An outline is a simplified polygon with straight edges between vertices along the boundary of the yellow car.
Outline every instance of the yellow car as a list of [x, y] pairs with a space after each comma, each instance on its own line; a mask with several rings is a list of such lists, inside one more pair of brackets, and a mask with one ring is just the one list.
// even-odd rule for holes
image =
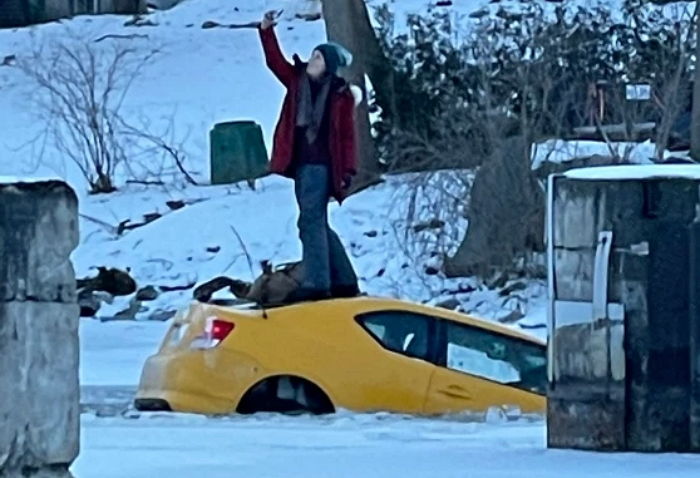
[[266, 310], [250, 307], [214, 305], [195, 302], [175, 319], [158, 353], [146, 360], [134, 406], [143, 411], [167, 410], [208, 414], [271, 412], [290, 412], [330, 413], [340, 409], [433, 415], [467, 411], [484, 412], [493, 407], [512, 407], [526, 413], [542, 413], [546, 407], [546, 347], [542, 341], [514, 330], [452, 311], [388, 299], [362, 297], [303, 303]]

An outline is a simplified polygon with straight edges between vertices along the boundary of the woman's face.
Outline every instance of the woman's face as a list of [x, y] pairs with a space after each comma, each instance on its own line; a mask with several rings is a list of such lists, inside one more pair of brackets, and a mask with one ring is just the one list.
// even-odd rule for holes
[[320, 78], [326, 71], [326, 67], [325, 60], [322, 54], [318, 50], [314, 50], [309, 61], [307, 68], [307, 74], [313, 78]]

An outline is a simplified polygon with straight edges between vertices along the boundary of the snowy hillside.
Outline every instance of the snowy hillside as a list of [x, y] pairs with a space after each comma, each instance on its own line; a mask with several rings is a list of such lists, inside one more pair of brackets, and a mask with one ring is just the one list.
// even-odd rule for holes
[[[259, 260], [278, 262], [298, 260], [301, 248], [296, 237], [296, 208], [290, 181], [272, 176], [258, 182], [254, 191], [246, 185], [190, 187], [160, 155], [140, 156], [134, 169], [162, 172], [165, 187], [125, 184], [127, 170], [118, 171], [118, 193], [89, 197], [86, 183], [76, 166], [41, 140], [42, 114], [35, 106], [40, 93], [11, 62], [0, 70], [0, 176], [61, 176], [72, 184], [81, 198], [81, 244], [73, 256], [78, 276], [90, 275], [97, 266], [128, 268], [140, 286], [188, 287], [184, 290], [164, 293], [155, 302], [146, 302], [137, 316], [141, 319], [166, 318], [191, 298], [191, 286], [222, 274], [247, 280], [256, 273]], [[126, 46], [143, 56], [159, 51], [139, 72], [123, 105], [128, 120], [168, 133], [168, 139], [181, 147], [185, 166], [201, 184], [209, 183], [209, 131], [217, 122], [252, 118], [262, 126], [268, 148], [284, 91], [265, 66], [255, 29], [202, 29], [205, 21], [242, 24], [258, 20], [267, 9], [285, 8], [278, 31], [285, 52], [305, 55], [325, 38], [324, 22], [295, 19], [296, 13], [307, 13], [313, 2], [285, 0], [186, 0], [172, 9], [147, 15], [146, 26], [124, 26], [131, 18], [120, 16], [83, 17], [24, 29], [0, 30], [0, 57], [21, 59], [60, 40], [83, 41], [108, 51], [113, 45]], [[543, 282], [513, 284], [512, 293], [503, 295], [471, 280], [447, 280], [435, 272], [441, 256], [454, 250], [467, 228], [466, 220], [454, 221], [455, 215], [430, 203], [431, 185], [437, 178], [424, 178], [417, 197], [419, 214], [411, 214], [407, 200], [414, 188], [416, 177], [399, 175], [352, 198], [340, 208], [332, 206], [332, 221], [351, 253], [365, 292], [436, 304], [447, 300], [471, 314], [528, 328], [540, 336], [545, 336], [545, 290]], [[144, 358], [155, 349], [167, 324], [160, 322], [103, 323], [87, 320], [83, 324], [83, 378], [86, 384], [134, 384]], [[480, 9], [517, 8], [513, 2], [492, 3], [488, 0], [454, 0], [447, 9], [461, 19]], [[432, 2], [425, 0], [388, 0], [400, 27], [406, 14], [424, 11]], [[146, 226], [119, 234], [115, 231], [120, 223], [141, 221], [144, 214], [160, 213], [163, 217]], [[103, 308], [99, 315], [107, 318], [128, 307], [130, 297]], [[550, 159], [553, 148], [539, 148], [534, 160]], [[683, 2], [663, 8], [672, 16], [688, 6]], [[407, 241], [409, 231], [421, 230], [418, 243]], [[651, 156], [649, 144], [638, 148], [641, 159]], [[167, 201], [183, 201], [186, 207], [172, 211]], [[570, 155], [570, 146], [556, 148], [556, 154]], [[382, 5], [385, 0], [367, 0], [370, 7]], [[252, 257], [252, 273], [244, 249]], [[579, 2], [584, 5], [610, 2], [602, 1]]]
[[[278, 263], [297, 260], [301, 254], [296, 232], [296, 208], [290, 181], [272, 176], [258, 182], [254, 191], [245, 185], [190, 187], [160, 155], [139, 156], [133, 170], [160, 171], [166, 186], [125, 185], [127, 170], [118, 171], [118, 192], [109, 195], [87, 196], [87, 184], [74, 164], [39, 139], [44, 124], [35, 100], [42, 95], [16, 67], [0, 65], [0, 176], [58, 176], [69, 180], [81, 198], [81, 244], [73, 256], [78, 276], [92, 275], [94, 266], [128, 268], [140, 286], [163, 286], [187, 289], [163, 294], [154, 302], [144, 302], [139, 319], [165, 319], [190, 299], [192, 286], [222, 274], [247, 280], [258, 272], [258, 261], [269, 260]], [[58, 41], [85, 41], [107, 52], [115, 45], [132, 48], [138, 55], [149, 55], [155, 48], [159, 52], [139, 72], [123, 106], [128, 120], [168, 133], [168, 139], [182, 148], [185, 168], [203, 185], [209, 182], [209, 130], [218, 122], [252, 118], [262, 126], [268, 149], [284, 91], [265, 66], [255, 29], [202, 29], [204, 22], [245, 24], [259, 19], [267, 9], [285, 8], [278, 31], [285, 52], [305, 55], [325, 38], [324, 22], [295, 19], [296, 13], [308, 13], [314, 2], [285, 0], [186, 0], [172, 9], [147, 15], [146, 26], [124, 26], [131, 18], [120, 16], [83, 17], [24, 29], [0, 30], [0, 64], [5, 57], [21, 59]], [[331, 220], [349, 249], [365, 292], [436, 304], [447, 300], [471, 314], [528, 328], [540, 336], [546, 336], [544, 283], [513, 284], [512, 293], [503, 295], [472, 280], [445, 280], [435, 269], [442, 255], [453, 252], [466, 230], [467, 222], [430, 203], [431, 185], [440, 178], [423, 178], [416, 200], [418, 215], [407, 204], [416, 183], [415, 176], [398, 176], [353, 197], [341, 207], [332, 206]], [[83, 321], [83, 381], [88, 384], [134, 384], [144, 358], [155, 349], [168, 323], [147, 321], [107, 323]], [[462, 20], [479, 9], [517, 8], [513, 1], [494, 4], [488, 0], [455, 0], [446, 8]], [[407, 14], [424, 11], [432, 2], [425, 0], [389, 0], [399, 28]], [[135, 223], [153, 212], [163, 216], [146, 226], [117, 234], [119, 223]], [[109, 317], [129, 306], [129, 297], [104, 307], [98, 315]], [[687, 7], [687, 3], [664, 7], [670, 16]], [[534, 158], [537, 163], [545, 153], [551, 161], [551, 148], [540, 148]], [[182, 201], [186, 207], [172, 211], [167, 201]], [[650, 157], [650, 146], [642, 145], [639, 157]], [[367, 0], [372, 9], [386, 0]], [[253, 261], [252, 272], [245, 250]], [[610, 3], [603, 0], [581, 4]]]
[[[208, 132], [216, 122], [238, 119], [253, 119], [262, 124], [268, 139], [284, 92], [264, 66], [257, 33], [254, 29], [202, 29], [201, 25], [208, 20], [224, 23], [244, 23], [260, 19], [266, 2], [251, 2], [242, 0], [186, 1], [169, 11], [154, 13], [147, 18], [156, 26], [124, 27], [128, 17], [115, 16], [81, 17], [68, 21], [24, 29], [0, 31], [0, 57], [29, 55], [33, 50], [57, 40], [76, 37], [90, 41], [106, 35], [135, 36], [131, 38], [112, 38], [99, 42], [100, 48], [109, 49], [111, 43], [127, 44], [146, 55], [155, 48], [160, 52], [141, 71], [125, 101], [125, 107], [132, 118], [145, 117], [156, 125], [174, 118], [176, 141], [184, 141], [187, 167], [205, 182], [208, 178]], [[58, 174], [67, 178], [80, 192], [85, 189], [78, 173], [73, 166], [49, 151], [42, 164], [35, 165], [29, 148], [17, 150], [36, 136], [40, 125], [35, 111], [31, 109], [34, 90], [16, 69], [4, 67], [0, 69], [0, 112], [0, 172], [7, 175]], [[308, 52], [324, 38], [323, 22], [295, 21], [280, 29], [280, 36], [289, 51]]]
[[[169, 133], [174, 143], [182, 143], [188, 169], [201, 181], [208, 181], [208, 132], [218, 122], [239, 119], [253, 119], [262, 125], [268, 145], [284, 91], [264, 66], [257, 34], [254, 29], [201, 29], [204, 22], [244, 24], [258, 20], [266, 9], [282, 8], [286, 11], [278, 30], [284, 50], [289, 54], [296, 52], [305, 56], [326, 37], [323, 21], [306, 21], [294, 18], [296, 13], [307, 13], [310, 3], [287, 0], [186, 0], [170, 10], [153, 13], [146, 18], [146, 26], [124, 26], [129, 17], [108, 15], [77, 18], [29, 28], [0, 30], [0, 65], [5, 57], [23, 58], [40, 49], [48, 50], [53, 41], [70, 39], [89, 42], [113, 35], [92, 45], [107, 51], [114, 45], [127, 45], [144, 56], [155, 50], [159, 51], [135, 80], [124, 105], [128, 117], [138, 124], [146, 122], [157, 132], [164, 132], [172, 119], [174, 126]], [[82, 193], [86, 187], [74, 165], [51, 150], [50, 146], [39, 142], [29, 145], [42, 132], [41, 113], [34, 107], [37, 91], [18, 70], [9, 66], [0, 67], [0, 175], [58, 175], [67, 178]], [[462, 23], [470, 21], [468, 15], [481, 9], [518, 8], [512, 1], [494, 3], [486, 0], [454, 0], [451, 6], [442, 7], [455, 14], [455, 18]], [[388, 0], [396, 16], [397, 28], [401, 28], [406, 14], [423, 11], [435, 3], [428, 0]], [[689, 6], [685, 1], [663, 7], [669, 16], [677, 16]], [[581, 0], [580, 5], [618, 5], [620, 0]], [[387, 0], [367, 0], [371, 9], [382, 4]], [[38, 152], [46, 147], [43, 159], [39, 160]], [[153, 158], [148, 166], [153, 169], [158, 160]]]
[[[105, 197], [88, 197], [82, 205], [84, 215], [116, 224], [127, 218], [137, 220], [148, 211], [164, 213], [163, 217], [146, 226], [117, 237], [113, 231], [88, 219], [81, 220], [83, 240], [73, 257], [79, 275], [88, 274], [93, 265], [106, 265], [130, 270], [141, 286], [190, 286], [221, 275], [250, 279], [251, 271], [238, 234], [251, 258], [257, 275], [259, 261], [268, 259], [276, 263], [298, 260], [301, 252], [296, 229], [296, 209], [291, 180], [271, 177], [258, 182], [255, 192], [244, 186], [214, 186], [161, 191], [139, 186]], [[532, 331], [541, 336], [545, 335], [545, 286], [540, 282], [531, 283], [515, 297], [500, 297], [499, 292], [469, 279], [448, 280], [430, 270], [433, 259], [429, 247], [422, 249], [405, 241], [406, 230], [421, 225], [426, 228], [419, 236], [429, 245], [438, 242], [438, 236], [452, 237], [455, 245], [466, 229], [466, 223], [449, 224], [438, 214], [409, 221], [405, 203], [412, 176], [399, 176], [350, 198], [341, 207], [331, 206], [331, 222], [343, 239], [361, 279], [361, 288], [370, 294], [437, 303], [448, 298], [456, 300], [463, 310], [488, 319], [500, 319], [518, 307], [525, 317], [518, 323], [522, 326], [540, 325]], [[159, 322], [100, 322], [87, 319], [83, 327], [83, 381], [87, 384], [132, 384], [137, 379], [141, 364], [161, 340], [165, 325]], [[191, 288], [185, 291], [164, 293], [154, 302], [145, 302], [139, 318], [153, 318], [186, 304], [191, 296]], [[100, 311], [100, 316], [111, 316], [128, 306], [129, 297], [120, 298]], [[171, 213], [165, 203], [170, 200], [183, 200], [192, 204]], [[129, 350], [115, 336], [134, 344], [137, 349]], [[444, 223], [436, 229], [427, 227], [431, 220]]]
[[[256, 21], [269, 9], [285, 9], [278, 31], [285, 52], [305, 56], [326, 37], [323, 22], [295, 18], [318, 7], [316, 0], [185, 0], [171, 10], [151, 13], [141, 20], [143, 26], [128, 26], [130, 16], [83, 17], [29, 28], [0, 30], [0, 182], [4, 178], [61, 177], [74, 187], [80, 198], [80, 243], [72, 257], [78, 277], [91, 276], [100, 265], [128, 270], [140, 286], [162, 288], [156, 300], [142, 302], [136, 320], [115, 320], [115, 314], [129, 307], [134, 297], [120, 297], [102, 307], [95, 319], [80, 319], [81, 453], [71, 470], [77, 477], [121, 478], [260, 477], [494, 477], [575, 478], [633, 476], [641, 478], [698, 477], [698, 458], [687, 455], [598, 454], [546, 449], [546, 429], [542, 417], [504, 417], [502, 412], [487, 412], [485, 422], [477, 423], [472, 415], [421, 418], [383, 413], [359, 414], [346, 412], [320, 417], [252, 416], [214, 417], [129, 411], [144, 361], [160, 344], [174, 311], [191, 301], [193, 287], [220, 274], [247, 280], [258, 274], [262, 259], [278, 264], [301, 258], [296, 226], [297, 209], [290, 180], [269, 176], [250, 184], [209, 186], [209, 131], [218, 122], [252, 118], [262, 126], [268, 150], [284, 91], [265, 66], [255, 29], [201, 28], [205, 22], [244, 24]], [[544, 281], [496, 277], [487, 284], [473, 279], [447, 279], [438, 271], [443, 256], [453, 253], [469, 227], [463, 213], [469, 197], [458, 197], [450, 187], [456, 179], [470, 185], [473, 171], [396, 175], [330, 208], [331, 222], [346, 245], [365, 292], [454, 308], [546, 338], [546, 287]], [[188, 185], [167, 158], [139, 150], [129, 151], [131, 170], [118, 169], [116, 193], [92, 196], [78, 168], [43, 139], [46, 117], [36, 105], [44, 96], [16, 66], [38, 52], [48, 62], [59, 40], [87, 44], [105, 53], [115, 46], [130, 48], [136, 58], [155, 55], [139, 72], [122, 107], [126, 120], [163, 135], [181, 151], [185, 167], [201, 185]], [[533, 152], [535, 166], [544, 161], [565, 161], [572, 155], [601, 151], [600, 143], [551, 141]], [[511, 0], [451, 0], [444, 7], [462, 21], [481, 9], [518, 8]], [[408, 13], [422, 12], [437, 0], [365, 0], [372, 8], [387, 2], [396, 14], [399, 29]], [[647, 162], [654, 146], [643, 143], [630, 152], [637, 162]], [[142, 179], [162, 181], [163, 185], [126, 184], [134, 173]], [[663, 9], [672, 16], [693, 3], [681, 2]], [[622, 0], [575, 0], [579, 4], [621, 4]], [[145, 215], [155, 220], [124, 231], [120, 226], [142, 223]], [[450, 206], [434, 198], [451, 195]]]
[[[119, 171], [119, 191], [109, 195], [87, 196], [87, 186], [75, 165], [38, 139], [43, 126], [35, 101], [39, 93], [17, 68], [0, 66], [0, 175], [62, 176], [72, 184], [81, 198], [81, 243], [73, 257], [78, 276], [90, 275], [97, 266], [128, 268], [140, 286], [189, 287], [182, 291], [163, 293], [155, 302], [144, 302], [139, 319], [166, 318], [190, 299], [192, 286], [222, 274], [247, 280], [258, 273], [258, 261], [271, 260], [276, 263], [298, 260], [300, 252], [296, 228], [296, 208], [290, 181], [273, 176], [257, 182], [254, 192], [246, 185], [192, 187], [168, 172], [165, 187], [125, 184], [126, 170]], [[285, 14], [278, 29], [284, 51], [304, 56], [326, 37], [323, 22], [295, 19], [295, 8], [308, 8], [308, 2], [228, 0], [187, 0], [171, 10], [150, 14], [148, 27], [123, 26], [130, 18], [119, 16], [82, 17], [24, 29], [0, 30], [0, 59], [13, 55], [20, 60], [55, 41], [89, 41], [111, 36], [94, 44], [106, 51], [114, 45], [126, 45], [147, 56], [154, 48], [160, 52], [141, 70], [123, 104], [129, 120], [144, 121], [157, 130], [171, 124], [172, 141], [182, 145], [186, 168], [203, 184], [209, 183], [209, 131], [216, 122], [251, 118], [262, 125], [268, 146], [284, 92], [265, 66], [255, 29], [201, 29], [205, 21], [242, 24], [258, 20], [267, 9], [284, 7]], [[430, 197], [430, 178], [418, 197], [420, 213], [409, 218], [407, 200], [416, 177], [401, 175], [351, 198], [342, 207], [332, 206], [332, 221], [346, 245], [361, 277], [361, 286], [367, 293], [435, 303], [451, 299], [469, 313], [496, 320], [516, 309], [526, 317], [519, 323], [540, 326], [534, 331], [544, 336], [544, 284], [532, 282], [511, 299], [470, 280], [445, 280], [435, 269], [440, 255], [453, 251], [467, 228], [466, 220], [454, 222], [444, 211], [419, 202]], [[82, 326], [83, 384], [134, 384], [146, 356], [154, 351], [168, 324], [159, 322], [102, 323], [86, 319]], [[115, 230], [123, 221], [139, 222], [144, 214], [159, 213], [162, 217], [146, 226], [119, 234]], [[392, 8], [401, 15], [426, 8], [427, 0], [392, 2]], [[107, 318], [128, 307], [130, 298], [119, 299], [98, 313]], [[453, 10], [467, 13], [488, 3], [454, 1]], [[140, 157], [144, 170], [160, 169], [162, 157]], [[420, 244], [408, 243], [406, 232], [420, 228]], [[173, 212], [166, 203], [174, 199], [187, 205]], [[254, 269], [251, 273], [245, 251], [251, 256]]]

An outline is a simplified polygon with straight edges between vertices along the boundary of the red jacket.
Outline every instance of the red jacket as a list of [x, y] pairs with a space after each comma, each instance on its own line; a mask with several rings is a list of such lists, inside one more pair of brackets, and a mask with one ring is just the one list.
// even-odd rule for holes
[[[269, 171], [289, 177], [294, 177], [291, 168], [293, 159], [297, 105], [296, 100], [300, 76], [306, 65], [295, 55], [293, 64], [286, 60], [281, 51], [274, 29], [271, 27], [264, 30], [259, 30], [267, 65], [287, 90], [279, 120], [275, 130], [272, 156]], [[331, 174], [333, 186], [333, 195], [340, 203], [346, 196], [346, 192], [343, 188], [343, 180], [346, 176], [356, 174], [357, 165], [355, 131], [355, 99], [347, 83], [343, 82], [343, 86], [330, 93], [330, 134], [329, 143], [331, 158]]]

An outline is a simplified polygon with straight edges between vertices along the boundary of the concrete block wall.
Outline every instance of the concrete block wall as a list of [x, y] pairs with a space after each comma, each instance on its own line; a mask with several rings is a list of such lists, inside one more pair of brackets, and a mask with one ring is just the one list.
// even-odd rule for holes
[[75, 276], [69, 256], [78, 244], [78, 212], [76, 195], [66, 184], [56, 181], [18, 184], [4, 183], [0, 179], [0, 478], [70, 478], [69, 468], [79, 452], [79, 389], [78, 376], [79, 354], [78, 332], [79, 310], [76, 299]]

